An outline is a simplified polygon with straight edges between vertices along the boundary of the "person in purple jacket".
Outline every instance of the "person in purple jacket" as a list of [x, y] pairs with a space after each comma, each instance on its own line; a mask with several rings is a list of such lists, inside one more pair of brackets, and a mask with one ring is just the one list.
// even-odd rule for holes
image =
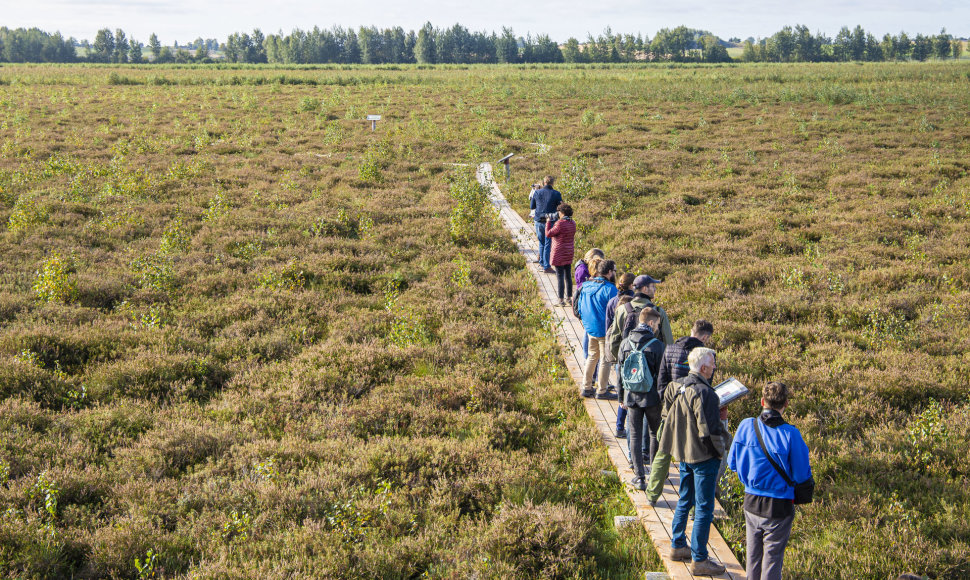
[[812, 478], [808, 449], [799, 430], [784, 421], [782, 414], [789, 402], [789, 389], [784, 383], [775, 381], [765, 384], [761, 403], [763, 410], [759, 417], [745, 419], [740, 423], [728, 456], [728, 465], [738, 476], [745, 488], [743, 505], [746, 527], [747, 561], [746, 572], [748, 580], [773, 580], [781, 578], [784, 554], [791, 532], [794, 514], [794, 490], [769, 461], [758, 439], [755, 429], [759, 427], [764, 443], [764, 447], [792, 482], [801, 483]]

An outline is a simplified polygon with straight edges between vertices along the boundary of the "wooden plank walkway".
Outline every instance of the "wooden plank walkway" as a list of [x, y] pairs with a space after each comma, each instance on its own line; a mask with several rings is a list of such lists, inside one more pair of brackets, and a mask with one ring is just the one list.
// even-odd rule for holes
[[[617, 402], [583, 398], [584, 406], [594, 421], [602, 441], [637, 512], [638, 517], [648, 532], [671, 577], [677, 580], [695, 578], [690, 572], [690, 563], [671, 561], [669, 557], [673, 510], [678, 500], [679, 474], [676, 463], [672, 464], [666, 486], [655, 507], [649, 506], [645, 493], [625, 484], [634, 476], [624, 450], [625, 440], [616, 439], [614, 432], [618, 406]], [[582, 383], [585, 360], [582, 347], [582, 340], [585, 333], [580, 321], [573, 315], [570, 308], [558, 307], [555, 277], [542, 271], [540, 266], [532, 261], [537, 258], [538, 244], [532, 222], [526, 222], [507, 202], [504, 196], [492, 179], [492, 169], [490, 163], [481, 163], [477, 175], [480, 182], [490, 186], [490, 198], [504, 226], [511, 234], [520, 252], [527, 258], [528, 268], [536, 280], [544, 303], [552, 311], [558, 331], [558, 339], [566, 355], [565, 363], [577, 387], [577, 396]], [[716, 528], [712, 526], [708, 546], [711, 558], [725, 565], [728, 571], [718, 578], [745, 579], [744, 570]], [[715, 515], [724, 514], [721, 506], [716, 504]], [[688, 522], [688, 540], [692, 522]]]

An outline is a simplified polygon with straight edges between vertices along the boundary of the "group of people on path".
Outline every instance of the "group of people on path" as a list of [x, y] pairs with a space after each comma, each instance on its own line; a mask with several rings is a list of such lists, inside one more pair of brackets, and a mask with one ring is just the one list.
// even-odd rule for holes
[[[671, 560], [691, 561], [693, 575], [720, 575], [726, 568], [709, 557], [707, 546], [718, 485], [727, 467], [736, 472], [745, 489], [743, 504], [747, 538], [747, 576], [750, 580], [779, 578], [794, 516], [795, 488], [812, 482], [808, 449], [798, 429], [784, 421], [783, 413], [789, 402], [789, 387], [780, 381], [767, 382], [762, 390], [760, 415], [742, 420], [733, 438], [728, 428], [727, 413], [712, 383], [717, 367], [716, 353], [711, 347], [714, 325], [703, 319], [694, 322], [690, 335], [674, 340], [668, 314], [654, 302], [659, 280], [645, 274], [617, 273], [616, 264], [597, 248], [592, 248], [577, 262], [572, 276], [576, 228], [572, 209], [554, 188], [554, 177], [548, 176], [530, 192], [530, 206], [539, 242], [538, 263], [546, 273], [556, 274], [559, 306], [572, 308], [585, 329], [584, 350], [586, 357], [581, 396], [619, 401], [615, 436], [627, 439], [629, 457], [635, 476], [631, 483], [645, 492], [652, 507], [661, 496], [672, 459], [679, 463], [680, 487], [672, 525]], [[685, 531], [690, 511], [694, 519], [689, 545]], [[611, 372], [617, 377], [615, 386], [610, 383]]]

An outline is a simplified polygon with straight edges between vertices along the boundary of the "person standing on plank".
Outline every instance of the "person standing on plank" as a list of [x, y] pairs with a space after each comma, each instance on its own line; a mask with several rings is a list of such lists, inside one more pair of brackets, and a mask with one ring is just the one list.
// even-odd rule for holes
[[[665, 388], [663, 422], [660, 449], [678, 459], [680, 471], [679, 499], [673, 517], [670, 559], [677, 561], [692, 560], [691, 573], [695, 575], [718, 575], [724, 573], [725, 567], [710, 559], [707, 545], [713, 517], [717, 471], [724, 453], [721, 423], [719, 417], [719, 398], [710, 383], [716, 368], [715, 351], [705, 347], [696, 347], [688, 356], [689, 374], [681, 383], [675, 382]], [[688, 513], [692, 507], [695, 511], [690, 547], [687, 545], [686, 532]]]
[[[646, 285], [645, 280], [654, 280], [649, 276], [640, 275], [635, 277], [623, 287], [622, 281], [618, 288], [621, 293], [606, 306], [606, 346], [611, 361], [616, 361], [620, 350], [620, 344], [638, 323], [640, 312], [650, 303], [650, 299], [642, 293], [641, 288]], [[626, 423], [626, 408], [621, 404], [619, 409], [616, 413], [616, 437], [623, 437], [620, 433]], [[620, 392], [620, 401], [623, 402], [623, 396]], [[628, 450], [627, 457], [633, 457]], [[623, 273], [623, 278], [630, 275]], [[612, 304], [614, 311], [609, 310]], [[617, 377], [621, 373], [618, 368]]]
[[[771, 453], [774, 460], [793, 482], [804, 482], [812, 478], [808, 449], [799, 430], [785, 422], [782, 415], [790, 400], [788, 386], [781, 382], [770, 382], [765, 385], [761, 402], [763, 410], [759, 417], [745, 419], [740, 424], [729, 453], [728, 464], [745, 486], [743, 505], [746, 528], [746, 572], [748, 580], [781, 580], [784, 554], [791, 532], [794, 514], [794, 488], [787, 483], [768, 460], [765, 450]], [[758, 439], [755, 427], [761, 430], [764, 449]]]
[[[611, 345], [611, 330], [617, 307], [621, 300], [631, 300], [633, 295], [632, 285], [636, 276], [629, 271], [617, 277], [618, 294], [607, 303], [605, 323], [607, 330], [607, 343]], [[627, 411], [625, 407], [621, 404], [617, 412], [615, 432], [616, 437], [623, 438], [627, 435], [625, 430]], [[622, 386], [619, 364], [615, 364], [618, 392]], [[611, 363], [616, 363], [617, 353], [613, 349], [609, 349]], [[612, 389], [614, 385], [610, 385], [607, 389]], [[622, 403], [622, 396], [618, 394], [620, 400]]]
[[[628, 441], [635, 476], [631, 483], [640, 490], [646, 490], [646, 483], [644, 463], [650, 464], [657, 447], [657, 433], [661, 417], [660, 398], [657, 387], [657, 380], [665, 345], [654, 337], [658, 331], [661, 316], [655, 309], [645, 308], [638, 315], [639, 323], [622, 343], [618, 353], [619, 368], [626, 367], [635, 378], [632, 383], [623, 382], [620, 393], [624, 407], [628, 409], [629, 425], [629, 437]], [[649, 440], [649, 455], [645, 457], [643, 451]], [[627, 361], [636, 352], [641, 352], [643, 357], [636, 356]], [[624, 376], [621, 372], [621, 383]]]
[[[605, 314], [607, 302], [617, 294], [617, 290], [613, 282], [616, 275], [615, 263], [611, 260], [603, 260], [598, 263], [596, 272], [597, 276], [586, 281], [576, 298], [581, 316], [581, 321], [589, 338], [589, 353], [586, 360], [582, 396], [589, 397], [595, 396], [599, 399], [617, 399], [617, 394], [608, 392], [607, 385], [609, 374], [609, 363], [607, 362], [605, 336]], [[594, 374], [598, 370], [598, 389], [593, 388]]]
[[[575, 276], [575, 293], [577, 297], [584, 282], [590, 278], [592, 273], [595, 273], [595, 267], [594, 260], [601, 260], [605, 258], [604, 252], [598, 248], [592, 248], [585, 253], [584, 257], [577, 262], [574, 268]], [[588, 357], [588, 345], [589, 335], [584, 332], [582, 344], [583, 348], [584, 357]]]
[[572, 220], [573, 210], [569, 204], [561, 203], [557, 209], [559, 219], [554, 221], [548, 220], [546, 224], [545, 235], [552, 240], [550, 263], [554, 266], [557, 276], [557, 290], [559, 301], [558, 306], [564, 306], [571, 305], [573, 293], [573, 282], [571, 266], [574, 255], [574, 238], [576, 230], [576, 223]]
[[[660, 368], [657, 386], [662, 400], [666, 387], [673, 381], [679, 381], [688, 376], [690, 370], [687, 360], [690, 352], [697, 347], [709, 346], [713, 332], [713, 325], [705, 319], [699, 319], [693, 325], [690, 336], [683, 337], [679, 339], [665, 350], [664, 357]], [[651, 465], [650, 476], [646, 491], [648, 501], [653, 507], [662, 493], [665, 482], [668, 476], [671, 459], [670, 454], [661, 451], [656, 454]]]
[[661, 281], [645, 275], [639, 277], [634, 283], [634, 288], [635, 292], [644, 294], [648, 299], [647, 306], [656, 309], [662, 316], [658, 337], [665, 345], [669, 346], [673, 344], [673, 336], [669, 318], [665, 310], [653, 302], [657, 290], [657, 286]]
[[534, 223], [539, 245], [539, 257], [540, 264], [546, 273], [556, 273], [550, 264], [551, 242], [545, 235], [547, 221], [551, 214], [556, 214], [559, 204], [563, 202], [561, 193], [553, 188], [554, 176], [546, 176], [543, 181], [543, 187], [535, 191], [531, 198], [530, 209], [534, 210]]

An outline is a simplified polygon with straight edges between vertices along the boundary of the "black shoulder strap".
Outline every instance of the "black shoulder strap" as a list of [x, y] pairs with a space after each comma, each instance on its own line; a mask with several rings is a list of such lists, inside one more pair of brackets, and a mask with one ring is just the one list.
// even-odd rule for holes
[[753, 419], [757, 438], [761, 448], [769, 462], [790, 487], [795, 487], [795, 482], [791, 480], [787, 474], [782, 469], [774, 460], [768, 451], [764, 442], [760, 426], [760, 417], [754, 417]]

